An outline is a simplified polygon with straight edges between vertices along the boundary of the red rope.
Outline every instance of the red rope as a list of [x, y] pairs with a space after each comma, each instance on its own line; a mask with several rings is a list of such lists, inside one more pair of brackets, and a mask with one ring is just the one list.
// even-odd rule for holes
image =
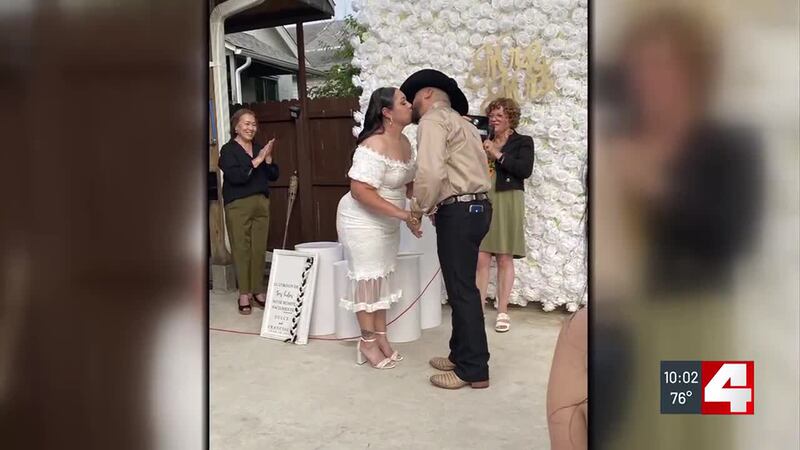
[[[387, 323], [387, 327], [402, 317], [407, 312], [420, 300], [437, 276], [441, 269], [439, 268], [414, 301], [394, 319]], [[210, 330], [214, 331], [238, 334], [259, 336], [260, 333], [240, 331], [238, 330], [232, 330], [210, 327]], [[345, 338], [332, 338], [313, 336], [309, 336], [308, 339], [330, 341], [339, 341], [358, 339], [361, 336], [356, 336]]]
[[232, 333], [236, 334], [251, 335], [259, 336], [260, 334], [261, 333], [249, 332], [242, 331], [236, 330], [231, 330], [218, 328], [210, 327], [209, 329], [213, 331]]

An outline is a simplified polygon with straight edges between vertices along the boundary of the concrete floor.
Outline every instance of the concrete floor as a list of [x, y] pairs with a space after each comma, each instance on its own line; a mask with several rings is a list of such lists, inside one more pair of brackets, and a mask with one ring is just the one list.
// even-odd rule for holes
[[[238, 450], [255, 449], [548, 449], [549, 445], [545, 407], [547, 382], [554, 345], [565, 313], [545, 313], [532, 304], [525, 308], [511, 309], [512, 331], [500, 335], [487, 326], [491, 358], [490, 362], [491, 388], [484, 390], [462, 389], [455, 391], [440, 390], [429, 384], [428, 377], [435, 372], [427, 363], [430, 356], [445, 355], [450, 332], [450, 309], [444, 306], [442, 326], [423, 331], [422, 338], [415, 342], [394, 346], [407, 357], [396, 369], [381, 371], [355, 364], [355, 344], [351, 342], [312, 341], [306, 346], [295, 346], [254, 336], [215, 331], [210, 331], [210, 436], [212, 449]], [[251, 316], [240, 316], [235, 307], [236, 294], [211, 294], [210, 321], [211, 327], [259, 333], [263, 310], [255, 309]], [[494, 310], [487, 313], [487, 323], [494, 325]]]

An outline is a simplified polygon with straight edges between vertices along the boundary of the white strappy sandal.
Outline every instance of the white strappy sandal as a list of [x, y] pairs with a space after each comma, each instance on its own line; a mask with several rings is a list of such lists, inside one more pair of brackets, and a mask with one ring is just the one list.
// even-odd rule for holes
[[[364, 339], [362, 336], [357, 344], [357, 364], [362, 365], [369, 361], [368, 360], [361, 351], [361, 342], [374, 342], [377, 340], [375, 338], [371, 339]], [[396, 363], [390, 359], [392, 358], [385, 358], [373, 366], [370, 362], [370, 364], [373, 368], [378, 369], [391, 369], [396, 367]]]
[[[399, 353], [398, 351], [394, 351], [392, 355], [389, 357], [392, 361], [397, 362], [404, 360], [404, 356]], [[388, 332], [382, 331], [384, 332], [375, 331], [373, 334], [386, 336]]]
[[510, 316], [506, 313], [498, 313], [496, 318], [495, 331], [502, 333], [510, 331]]

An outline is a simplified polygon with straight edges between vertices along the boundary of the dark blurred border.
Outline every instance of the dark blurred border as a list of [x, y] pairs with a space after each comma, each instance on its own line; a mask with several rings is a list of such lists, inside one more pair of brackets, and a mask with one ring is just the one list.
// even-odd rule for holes
[[[210, 255], [210, 239], [206, 239], [203, 256], [204, 266], [204, 292], [202, 309], [204, 316], [204, 347], [205, 351], [203, 371], [204, 395], [203, 403], [204, 411], [204, 417], [203, 428], [205, 449], [210, 449], [210, 435], [211, 431], [210, 410], [210, 315], [209, 307], [210, 301], [210, 292], [209, 288], [211, 284], [209, 267]], [[209, 74], [208, 62], [210, 61], [210, 29], [207, 25], [211, 10], [211, 4], [209, 0], [204, 3], [203, 18], [203, 37], [200, 43], [204, 57], [204, 73]], [[207, 235], [209, 228], [208, 176], [210, 169], [210, 158], [206, 156], [203, 160], [205, 164], [204, 177], [204, 201], [203, 230]], [[203, 126], [204, 136], [209, 136], [205, 133], [210, 129], [211, 120], [209, 108], [205, 107], [205, 122]], [[205, 93], [210, 92], [210, 79], [208, 75], [203, 78], [205, 82], [203, 89]], [[203, 145], [206, 150], [205, 154], [208, 154], [207, 146]], [[210, 100], [207, 94], [203, 99]]]
[[[590, 174], [590, 326], [590, 441], [593, 449], [664, 448], [698, 449], [713, 448], [798, 448], [800, 311], [798, 307], [800, 246], [800, 177], [798, 173], [800, 73], [800, 24], [797, 1], [739, 1], [734, 9], [726, 2], [597, 1], [589, 5], [590, 35], [589, 155]], [[740, 417], [660, 414], [659, 363], [663, 360], [755, 360], [755, 416]]]
[[[202, 379], [204, 392], [203, 405], [203, 419], [201, 432], [205, 449], [210, 449], [210, 366], [210, 289], [211, 283], [209, 266], [210, 256], [210, 238], [205, 238], [203, 249], [203, 292], [201, 309], [203, 314], [203, 368]], [[203, 135], [207, 138], [203, 141], [204, 157], [202, 161], [204, 162], [202, 198], [204, 203], [203, 218], [203, 233], [208, 237], [209, 229], [209, 206], [208, 175], [210, 171], [210, 162], [208, 141], [211, 120], [208, 104], [205, 104], [204, 111]], [[203, 69], [205, 74], [203, 88], [205, 95], [203, 99], [210, 104], [210, 99], [208, 95], [210, 91], [209, 63], [211, 59], [210, 54], [210, 29], [208, 20], [211, 10], [211, 0], [203, 2], [203, 17], [202, 38], [199, 43], [203, 56]]]
[[594, 395], [597, 391], [597, 384], [595, 380], [595, 375], [592, 370], [595, 363], [595, 350], [593, 346], [593, 333], [595, 332], [596, 312], [594, 307], [595, 295], [593, 280], [593, 269], [592, 226], [593, 210], [592, 193], [591, 189], [593, 177], [592, 168], [593, 129], [592, 110], [594, 76], [591, 68], [593, 64], [593, 43], [595, 6], [593, 1], [587, 1], [587, 53], [589, 72], [589, 81], [587, 87], [587, 143], [588, 147], [587, 156], [586, 179], [587, 198], [586, 207], [586, 247], [587, 269], [587, 283], [588, 303], [586, 307], [588, 315], [587, 330], [587, 364], [588, 430], [587, 442], [590, 446], [599, 441], [596, 431], [600, 429], [596, 422], [601, 418], [603, 411], [598, 409], [598, 404], [594, 400]]
[[136, 0], [109, 2], [100, 0], [2, 2], [0, 9], [0, 123], [4, 168], [0, 183], [4, 199], [0, 220], [0, 434], [3, 448], [154, 449], [168, 435], [182, 435], [207, 445], [207, 250], [204, 243], [207, 228], [206, 175], [208, 168], [207, 116], [208, 112], [208, 2]]

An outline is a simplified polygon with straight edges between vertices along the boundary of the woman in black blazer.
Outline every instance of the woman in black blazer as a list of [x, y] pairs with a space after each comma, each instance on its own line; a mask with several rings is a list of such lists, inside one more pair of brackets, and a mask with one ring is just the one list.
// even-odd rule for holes
[[272, 162], [275, 139], [270, 140], [266, 145], [256, 142], [257, 121], [254, 113], [247, 109], [239, 109], [231, 118], [232, 139], [221, 148], [218, 165], [223, 172], [223, 184], [222, 191], [228, 235], [236, 272], [239, 291], [238, 309], [240, 313], [246, 315], [251, 313], [251, 302], [255, 301], [262, 308], [265, 304], [265, 291], [263, 282], [265, 267], [265, 256], [269, 226], [269, 183], [277, 180], [279, 176], [278, 166]]
[[496, 257], [498, 269], [497, 284], [497, 314], [495, 330], [503, 333], [510, 329], [510, 318], [507, 313], [509, 299], [515, 278], [513, 259], [526, 257], [526, 247], [524, 233], [525, 214], [524, 207], [524, 180], [531, 176], [534, 159], [534, 145], [531, 137], [516, 133], [515, 128], [519, 125], [520, 107], [513, 99], [501, 98], [490, 103], [486, 110], [494, 136], [484, 142], [484, 147], [490, 162], [490, 168], [493, 175], [494, 187], [489, 193], [493, 208], [491, 227], [481, 245], [476, 276], [482, 299], [486, 299], [490, 266], [492, 254]]

